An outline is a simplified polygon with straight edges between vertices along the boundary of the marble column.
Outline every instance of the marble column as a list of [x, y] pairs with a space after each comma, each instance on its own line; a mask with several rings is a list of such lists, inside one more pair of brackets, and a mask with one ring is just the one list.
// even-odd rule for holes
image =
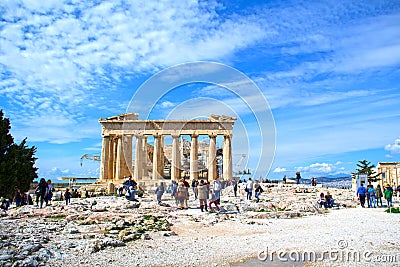
[[231, 135], [224, 135], [223, 152], [223, 178], [226, 180], [232, 180], [232, 152]]
[[123, 141], [124, 159], [124, 171], [123, 176], [125, 176], [127, 177], [132, 175], [132, 135], [124, 135], [123, 137]]
[[158, 167], [158, 173], [160, 174], [161, 178], [164, 177], [164, 163], [165, 165], [164, 158], [164, 135], [162, 135], [160, 139], [160, 149], [157, 151], [159, 152], [158, 157], [159, 162]]
[[113, 180], [116, 178], [114, 177], [115, 171], [114, 173], [115, 165], [115, 143], [114, 136], [110, 136], [108, 146], [109, 144], [109, 152], [108, 167], [107, 172], [108, 170], [108, 179]]
[[142, 173], [143, 175], [142, 166], [142, 156], [143, 146], [142, 142], [143, 140], [143, 136], [141, 135], [135, 135], [136, 139], [135, 158], [134, 175], [133, 179], [136, 181], [138, 181], [142, 179]]
[[190, 161], [190, 179], [193, 180], [193, 179], [197, 180], [198, 178], [198, 135], [196, 134], [192, 134], [191, 137], [191, 142]]
[[142, 153], [143, 157], [142, 155], [142, 178], [148, 177], [148, 171], [147, 167], [148, 159], [147, 140], [148, 136], [143, 136]]
[[101, 161], [100, 174], [100, 181], [104, 181], [103, 182], [109, 178], [109, 169], [108, 171], [110, 152], [110, 147], [109, 143], [110, 141], [110, 137], [108, 136], [103, 136], [102, 141]]
[[160, 148], [161, 138], [159, 135], [154, 135], [154, 139], [153, 156], [153, 160], [152, 179], [154, 180], [162, 178], [159, 172], [160, 166], [159, 167], [160, 163], [159, 157], [161, 146]]
[[209, 145], [208, 162], [208, 180], [211, 182], [215, 180], [217, 176], [216, 177], [217, 172], [216, 165], [216, 135], [209, 135], [210, 139]]
[[124, 158], [123, 151], [123, 145], [122, 136], [118, 136], [117, 141], [116, 161], [116, 167], [115, 176], [115, 180], [123, 179], [123, 162]]
[[181, 175], [180, 164], [180, 158], [179, 139], [180, 135], [172, 135], [173, 140], [172, 149], [172, 154], [171, 173], [171, 180], [179, 181]]

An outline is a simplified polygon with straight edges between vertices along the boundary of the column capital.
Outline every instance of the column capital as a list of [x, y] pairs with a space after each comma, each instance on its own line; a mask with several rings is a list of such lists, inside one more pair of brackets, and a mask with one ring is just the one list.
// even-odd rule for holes
[[210, 133], [207, 135], [211, 138], [216, 138], [217, 136], [218, 135], [214, 133]]
[[198, 138], [199, 134], [195, 133], [192, 133], [191, 136], [191, 138]]
[[228, 134], [224, 134], [224, 138], [228, 138], [232, 139], [232, 133], [226, 133]]
[[172, 138], [174, 138], [175, 139], [180, 137], [182, 135], [178, 134], [171, 134]]
[[151, 135], [155, 138], [160, 138], [162, 135], [163, 134], [156, 133]]

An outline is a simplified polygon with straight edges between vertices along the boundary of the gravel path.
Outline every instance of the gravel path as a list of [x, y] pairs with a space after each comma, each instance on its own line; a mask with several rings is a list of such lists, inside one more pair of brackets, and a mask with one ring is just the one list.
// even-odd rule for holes
[[[337, 252], [338, 257], [344, 253], [353, 252], [359, 253], [364, 265], [385, 266], [400, 266], [400, 241], [399, 237], [400, 225], [400, 215], [384, 213], [384, 209], [370, 209], [355, 208], [349, 209], [333, 210], [326, 214], [294, 219], [253, 219], [245, 222], [237, 220], [224, 221], [211, 226], [200, 222], [182, 221], [174, 224], [173, 229], [179, 235], [167, 237], [155, 233], [150, 240], [141, 240], [128, 243], [126, 247], [111, 247], [93, 254], [76, 253], [63, 259], [50, 262], [53, 266], [192, 266], [230, 266], [246, 259], [257, 257], [258, 252], [267, 249], [269, 253], [283, 251], [287, 252], [284, 258], [288, 259], [290, 252], [310, 252], [321, 253], [325, 251]], [[308, 265], [328, 264], [333, 265], [356, 265], [361, 263], [339, 258], [325, 254], [325, 262], [318, 261]], [[391, 264], [375, 261], [382, 261], [382, 257], [391, 256], [396, 258], [383, 260], [397, 260]], [[279, 261], [275, 253], [274, 262]]]

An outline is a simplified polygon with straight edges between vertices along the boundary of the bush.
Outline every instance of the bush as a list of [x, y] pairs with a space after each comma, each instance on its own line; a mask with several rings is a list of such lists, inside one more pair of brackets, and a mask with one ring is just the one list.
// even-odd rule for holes
[[385, 210], [385, 212], [390, 213], [400, 213], [399, 207], [394, 207], [396, 208], [389, 208]]

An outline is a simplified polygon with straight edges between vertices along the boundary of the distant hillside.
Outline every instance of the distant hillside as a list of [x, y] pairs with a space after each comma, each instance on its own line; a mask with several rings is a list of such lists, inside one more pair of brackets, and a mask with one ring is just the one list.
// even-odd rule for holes
[[[352, 179], [351, 176], [344, 176], [342, 177], [317, 177], [317, 184], [323, 184], [324, 187], [343, 188], [351, 188]], [[311, 179], [302, 179], [302, 183], [305, 184], [311, 184]]]

